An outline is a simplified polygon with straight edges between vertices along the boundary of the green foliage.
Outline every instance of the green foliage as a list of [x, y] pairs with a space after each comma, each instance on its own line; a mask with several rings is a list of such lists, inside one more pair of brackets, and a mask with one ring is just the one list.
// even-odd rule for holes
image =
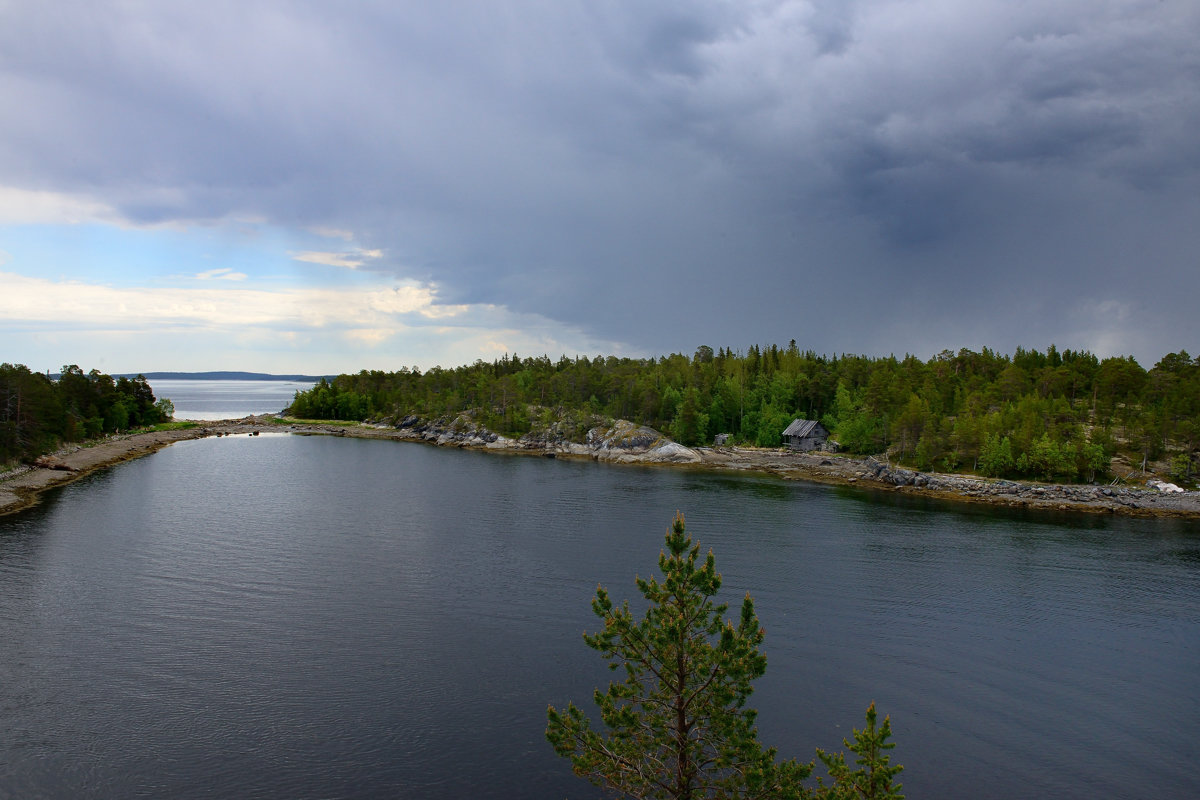
[[749, 596], [744, 599], [737, 624], [722, 618], [728, 607], [712, 602], [722, 583], [711, 552], [701, 561], [698, 548], [686, 534], [683, 517], [677, 514], [666, 537], [666, 549], [658, 559], [663, 578], [637, 579], [637, 586], [650, 605], [642, 618], [635, 618], [627, 602], [616, 608], [603, 587], [598, 588], [592, 610], [604, 623], [599, 633], [585, 635], [585, 642], [610, 660], [610, 668], [624, 671], [624, 680], [610, 683], [607, 691], [596, 690], [594, 697], [607, 733], [594, 732], [581, 710], [572, 703], [563, 712], [549, 707], [547, 737], [558, 754], [571, 760], [575, 772], [595, 784], [634, 798], [736, 797], [743, 798], [798, 798], [806, 795], [801, 782], [810, 774], [813, 765], [775, 759], [776, 751], [758, 743], [754, 711], [744, 706], [752, 691], [751, 681], [765, 673], [766, 659], [758, 649], [764, 637]]
[[867, 725], [863, 730], [852, 729], [853, 742], [843, 739], [844, 746], [857, 755], [858, 769], [852, 770], [846, 763], [844, 752], [832, 754], [818, 749], [817, 754], [835, 783], [827, 787], [819, 777], [820, 796], [829, 800], [902, 800], [901, 785], [893, 783], [893, 778], [903, 770], [903, 765], [890, 765], [890, 756], [884, 752], [894, 748], [895, 744], [887, 741], [891, 735], [890, 717], [885, 716], [882, 725], [877, 727], [877, 714], [875, 704], [871, 703], [866, 712]]
[[920, 434], [915, 451], [915, 458], [918, 468], [924, 470], [934, 469], [939, 458], [943, 457], [945, 450], [942, 439], [934, 429], [926, 429]]
[[769, 404], [763, 406], [759, 413], [754, 438], [754, 444], [761, 447], [779, 447], [782, 443], [782, 431], [795, 419], [796, 415]]
[[699, 391], [694, 387], [687, 387], [676, 404], [674, 420], [670, 428], [670, 432], [674, 439], [684, 445], [693, 446], [703, 443], [706, 437], [708, 421], [708, 415], [700, 411]]
[[878, 453], [885, 449], [887, 441], [882, 417], [872, 415], [864, 411], [860, 411], [840, 421], [834, 435], [839, 444], [849, 452], [863, 454]]
[[370, 398], [354, 390], [344, 388], [337, 378], [331, 383], [322, 378], [313, 389], [303, 392], [296, 392], [293, 402], [286, 411], [291, 416], [309, 419], [355, 421], [361, 421], [370, 416], [372, 409]]
[[803, 783], [812, 774], [813, 762], [776, 761], [777, 751], [758, 743], [754, 710], [744, 707], [752, 691], [752, 681], [765, 673], [766, 660], [759, 649], [764, 637], [749, 594], [744, 598], [737, 624], [723, 618], [729, 607], [712, 602], [722, 583], [711, 550], [702, 561], [699, 547], [687, 536], [683, 516], [677, 513], [666, 535], [666, 547], [658, 559], [663, 577], [635, 580], [649, 607], [639, 619], [631, 612], [628, 602], [615, 606], [604, 588], [599, 586], [591, 608], [604, 624], [598, 633], [584, 635], [585, 643], [608, 659], [610, 669], [623, 672], [623, 679], [593, 693], [606, 732], [595, 731], [581, 709], [571, 703], [562, 711], [549, 706], [546, 736], [558, 755], [570, 759], [575, 773], [599, 786], [632, 798], [811, 798], [815, 800], [903, 799], [893, 779], [904, 767], [889, 764], [890, 718], [879, 727], [873, 702], [866, 712], [867, 726], [844, 744], [859, 757], [856, 771], [846, 766], [844, 753], [817, 752], [833, 782], [827, 786], [820, 778], [815, 791]]
[[159, 419], [166, 421], [174, 419], [175, 409], [173, 403], [169, 398], [161, 398], [156, 401], [154, 405]]
[[865, 454], [878, 453], [885, 447], [886, 435], [882, 417], [872, 413], [865, 408], [864, 389], [852, 390], [844, 379], [837, 386], [833, 407], [835, 412], [825, 420], [828, 428], [842, 448], [850, 452]]
[[1075, 474], [1075, 451], [1069, 443], [1060, 443], [1053, 440], [1047, 433], [1032, 443], [1028, 451], [1020, 455], [1017, 460], [1017, 468], [1022, 472], [1044, 480], [1060, 477], [1069, 478]]
[[1191, 479], [1194, 474], [1193, 459], [1191, 454], [1180, 454], [1172, 459], [1169, 476], [1176, 482], [1185, 482]]
[[1107, 474], [1109, 467], [1109, 457], [1100, 443], [1092, 441], [1079, 443], [1076, 450], [1076, 475], [1090, 481], [1095, 480], [1098, 475]]
[[146, 430], [153, 432], [180, 430], [187, 430], [199, 427], [199, 423], [191, 420], [183, 420], [181, 421], [173, 421], [158, 423], [148, 427]]
[[[648, 359], [605, 357], [504, 357], [449, 369], [373, 371], [342, 375], [296, 394], [290, 414], [307, 419], [440, 418], [469, 412], [481, 425], [514, 437], [536, 428], [542, 408], [582, 417], [622, 418], [660, 430], [687, 445], [707, 444], [715, 433], [730, 433], [736, 443], [776, 447], [783, 429], [794, 418], [819, 419], [847, 453], [888, 453], [892, 459], [924, 469], [963, 468], [997, 476], [1092, 480], [1102, 474], [1117, 445], [1149, 458], [1200, 450], [1200, 362], [1183, 351], [1165, 356], [1148, 372], [1130, 357], [1098, 359], [1090, 353], [1050, 347], [1044, 352], [1019, 348], [1010, 357], [993, 351], [945, 350], [926, 362], [914, 357], [824, 356], [797, 348], [753, 345], [744, 352], [700, 346], [693, 355], [676, 354]], [[106, 417], [100, 405], [96, 414], [84, 414], [76, 423], [82, 427], [90, 416]], [[1010, 461], [996, 449], [1007, 438]], [[991, 436], [996, 438], [986, 460], [984, 451]]]
[[54, 449], [63, 442], [77, 441], [157, 423], [170, 418], [163, 415], [170, 401], [157, 401], [145, 377], [115, 379], [94, 369], [86, 374], [76, 365], [64, 366], [57, 382], [45, 374], [31, 372], [25, 365], [0, 364], [0, 463], [18, 459], [31, 460]]

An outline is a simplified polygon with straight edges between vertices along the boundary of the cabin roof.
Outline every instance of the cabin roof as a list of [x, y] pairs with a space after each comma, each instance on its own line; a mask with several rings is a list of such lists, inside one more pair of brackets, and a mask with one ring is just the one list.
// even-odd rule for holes
[[796, 419], [783, 431], [782, 436], [789, 436], [804, 437], [812, 435], [815, 429], [819, 424], [817, 420], [806, 420]]

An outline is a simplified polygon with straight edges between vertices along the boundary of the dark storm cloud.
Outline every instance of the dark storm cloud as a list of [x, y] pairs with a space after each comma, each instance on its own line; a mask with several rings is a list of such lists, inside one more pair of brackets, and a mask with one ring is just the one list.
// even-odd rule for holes
[[395, 3], [11, 4], [0, 12], [0, 96], [10, 110], [0, 137], [0, 184], [94, 195], [137, 222], [259, 216], [281, 224], [352, 229], [362, 246], [386, 250], [379, 263], [401, 275], [438, 282], [446, 300], [496, 303], [566, 321], [648, 352], [794, 338], [817, 349], [933, 353], [945, 346], [1070, 346], [1154, 357], [1181, 347], [1200, 351], [1194, 317], [1200, 220], [1200, 10], [1185, 2], [931, 2], [560, 2], [399, 4]]

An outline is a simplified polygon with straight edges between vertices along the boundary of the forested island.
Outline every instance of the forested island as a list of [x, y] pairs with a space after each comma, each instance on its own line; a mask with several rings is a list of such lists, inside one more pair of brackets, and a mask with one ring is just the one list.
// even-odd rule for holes
[[25, 365], [0, 364], [0, 465], [17, 460], [30, 461], [67, 443], [78, 442], [112, 433], [168, 421], [173, 417], [174, 409], [169, 400], [158, 399], [144, 376], [114, 378], [94, 369], [85, 374], [77, 365], [64, 366], [57, 379], [31, 370]]
[[396, 422], [412, 416], [434, 419], [466, 415], [480, 426], [513, 438], [550, 429], [579, 442], [591, 427], [619, 418], [659, 430], [686, 446], [710, 444], [715, 434], [729, 434], [731, 444], [779, 447], [783, 431], [794, 418], [818, 420], [832, 433], [841, 450], [855, 454], [880, 454], [918, 469], [1040, 480], [1091, 481], [1110, 478], [1114, 456], [1135, 465], [1162, 461], [1173, 480], [1193, 481], [1200, 447], [1200, 360], [1183, 351], [1164, 356], [1148, 371], [1132, 357], [1099, 358], [1087, 351], [1018, 349], [1011, 356], [993, 351], [946, 350], [925, 361], [913, 356], [818, 355], [791, 342], [787, 347], [753, 345], [746, 352], [700, 346], [691, 357], [678, 353], [656, 358], [520, 357], [515, 354], [450, 369], [365, 371], [320, 381], [310, 390], [297, 393], [287, 413], [305, 419]]

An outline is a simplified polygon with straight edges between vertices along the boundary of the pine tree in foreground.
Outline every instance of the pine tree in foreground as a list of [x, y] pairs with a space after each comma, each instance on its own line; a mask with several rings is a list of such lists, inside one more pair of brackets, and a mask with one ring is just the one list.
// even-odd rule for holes
[[890, 718], [878, 726], [874, 702], [866, 712], [867, 726], [843, 743], [858, 756], [859, 769], [851, 771], [842, 753], [817, 752], [833, 783], [812, 789], [803, 785], [815, 765], [791, 760], [776, 763], [776, 750], [758, 743], [754, 711], [745, 707], [754, 680], [765, 673], [766, 660], [758, 649], [764, 637], [749, 596], [744, 599], [738, 624], [723, 620], [727, 607], [711, 601], [722, 583], [711, 553], [699, 564], [699, 549], [686, 534], [683, 516], [677, 512], [658, 561], [663, 580], [637, 578], [637, 586], [650, 605], [642, 619], [635, 619], [627, 603], [616, 609], [603, 586], [598, 588], [592, 611], [605, 622], [601, 632], [583, 635], [586, 643], [606, 656], [613, 671], [624, 667], [625, 679], [593, 694], [608, 734], [595, 732], [581, 710], [572, 703], [563, 712], [549, 706], [546, 736], [558, 754], [571, 759], [575, 773], [626, 797], [695, 800], [701, 798], [855, 800], [904, 800], [892, 780], [904, 767], [889, 764]]
[[604, 622], [601, 632], [584, 635], [586, 643], [609, 659], [611, 670], [624, 668], [625, 678], [594, 694], [607, 735], [594, 731], [581, 710], [572, 703], [562, 712], [549, 707], [547, 737], [559, 755], [570, 758], [576, 773], [601, 786], [633, 798], [800, 798], [810, 794], [802, 785], [814, 766], [790, 760], [777, 762], [775, 749], [762, 747], [757, 738], [755, 711], [745, 708], [753, 680], [764, 674], [767, 660], [758, 650], [764, 636], [749, 596], [744, 599], [737, 625], [722, 618], [728, 607], [712, 602], [722, 582], [711, 551], [701, 563], [698, 549], [686, 534], [683, 515], [677, 514], [666, 536], [666, 550], [658, 557], [663, 580], [637, 578], [637, 586], [650, 605], [642, 619], [635, 619], [627, 603], [615, 608], [603, 586], [598, 588], [592, 609]]
[[844, 745], [859, 757], [856, 761], [860, 768], [851, 772], [843, 753], [830, 754], [818, 748], [817, 754], [834, 782], [832, 786], [826, 786], [818, 779], [821, 787], [817, 795], [824, 800], [904, 800], [899, 792], [901, 784], [893, 784], [892, 780], [904, 767], [900, 765], [889, 765], [890, 757], [882, 752], [894, 748], [896, 744], [887, 742], [891, 735], [890, 717], [885, 716], [882, 725], [877, 727], [877, 713], [873, 702], [866, 711], [867, 726], [863, 730], [853, 729], [852, 734], [854, 741], [843, 739]]

